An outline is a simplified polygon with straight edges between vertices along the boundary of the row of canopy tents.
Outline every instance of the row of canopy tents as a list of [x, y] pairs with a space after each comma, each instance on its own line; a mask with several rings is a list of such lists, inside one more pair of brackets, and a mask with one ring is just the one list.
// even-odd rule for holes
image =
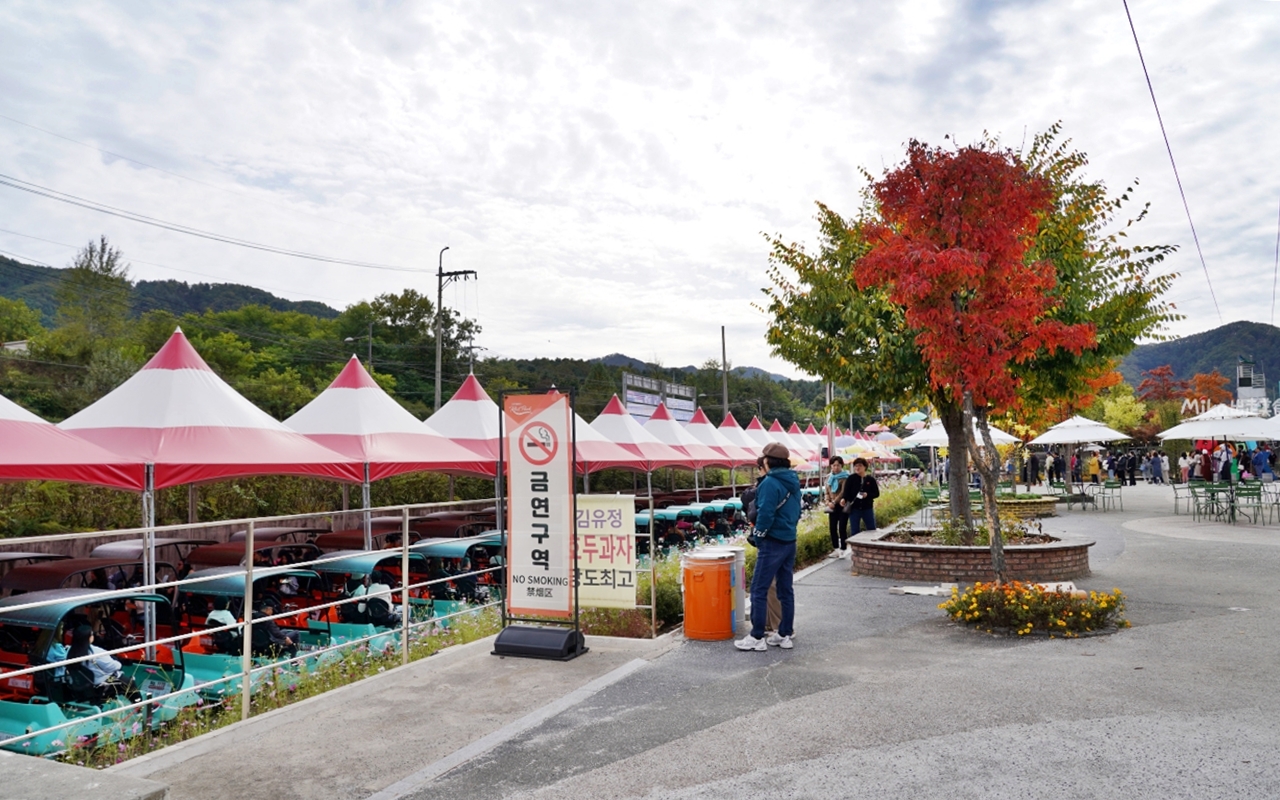
[[[480, 476], [495, 476], [499, 452], [498, 408], [473, 376], [424, 424], [381, 389], [354, 356], [326, 390], [282, 424], [241, 396], [210, 369], [179, 329], [145, 366], [106, 396], [55, 426], [0, 396], [0, 480], [46, 479], [91, 483], [147, 493], [166, 487], [262, 474], [305, 475], [363, 484], [405, 472], [431, 471]], [[765, 444], [779, 440], [802, 461], [814, 460], [821, 447], [821, 433], [784, 430], [776, 420], [769, 431], [755, 418], [745, 430], [730, 415], [717, 429], [700, 409], [689, 423], [681, 426], [662, 406], [644, 426], [629, 415], [616, 396], [592, 424], [577, 418], [577, 462], [582, 474], [612, 467], [646, 472], [663, 467], [739, 466], [753, 463]]]

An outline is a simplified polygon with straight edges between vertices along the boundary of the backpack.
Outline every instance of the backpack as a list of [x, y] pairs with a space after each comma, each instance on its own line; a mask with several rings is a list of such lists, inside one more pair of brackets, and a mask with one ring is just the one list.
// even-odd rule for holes
[[754, 486], [743, 491], [741, 498], [744, 505], [744, 513], [749, 523], [754, 525], [757, 517], [758, 511], [756, 501], [757, 488]]

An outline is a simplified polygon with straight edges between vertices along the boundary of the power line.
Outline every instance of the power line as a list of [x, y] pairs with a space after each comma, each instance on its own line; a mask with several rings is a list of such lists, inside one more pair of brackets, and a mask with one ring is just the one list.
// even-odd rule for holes
[[1277, 280], [1280, 279], [1280, 217], [1278, 219], [1275, 270], [1273, 277], [1273, 296], [1271, 316], [1271, 324], [1274, 325], [1276, 300], [1276, 290]]
[[220, 234], [162, 220], [97, 202], [25, 181], [11, 176], [0, 174], [0, 184], [32, 194], [101, 213], [167, 230], [218, 242], [301, 259], [373, 269], [403, 272], [422, 273], [424, 270], [367, 262], [357, 261], [286, 249]]
[[1187, 200], [1158, 105], [1153, 87], [1141, 49], [1140, 44], [1128, 5], [1127, 0], [1122, 0], [1149, 91], [1171, 164], [1187, 218], [1215, 308], [1221, 323], [1223, 318], [1211, 281], [1205, 260], [1191, 214]]
[[[224, 283], [230, 282], [224, 277], [188, 269], [178, 268], [155, 262], [151, 262], [130, 257], [130, 262], [152, 266], [162, 269], [209, 278]], [[39, 237], [6, 229], [0, 228], [0, 232], [76, 250], [82, 249], [82, 247]], [[273, 289], [280, 291], [287, 291], [291, 293], [327, 301], [340, 303], [345, 301], [334, 298], [312, 294], [292, 289], [286, 289], [265, 284], [261, 284], [252, 288]], [[41, 266], [52, 266], [40, 262]]]
[[[337, 220], [303, 209], [281, 203], [273, 203], [251, 193], [207, 182], [87, 143], [42, 127], [31, 124], [1, 113], [0, 118], [16, 124], [106, 155], [183, 180], [292, 212], [301, 212], [331, 223], [374, 230], [371, 226]], [[428, 243], [416, 239], [378, 231], [379, 235], [391, 237], [423, 245]]]

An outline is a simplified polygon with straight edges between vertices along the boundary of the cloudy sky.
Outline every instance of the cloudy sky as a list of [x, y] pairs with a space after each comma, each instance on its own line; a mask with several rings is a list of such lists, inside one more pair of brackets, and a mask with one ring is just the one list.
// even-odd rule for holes
[[1280, 194], [1280, 1], [1131, 0], [1131, 6], [1221, 312], [1216, 311], [1192, 239], [1120, 0], [985, 2], [584, 2], [58, 2], [9, 1], [0, 6], [0, 174], [161, 219], [279, 247], [413, 269], [418, 273], [329, 265], [256, 252], [140, 225], [0, 187], [0, 250], [61, 267], [86, 240], [104, 232], [127, 253], [136, 278], [244, 282], [294, 299], [319, 299], [337, 307], [410, 286], [433, 294], [438, 250], [447, 245], [445, 268], [478, 270], [479, 282], [446, 290], [446, 303], [479, 320], [490, 355], [592, 357], [618, 351], [675, 367], [719, 357], [719, 326], [728, 326], [730, 361], [799, 374], [768, 354], [759, 302], [767, 265], [764, 232], [811, 243], [816, 199], [849, 213], [858, 205], [862, 166], [876, 173], [900, 161], [906, 139], [974, 141], [986, 129], [1014, 146], [1056, 121], [1091, 158], [1090, 173], [1118, 190], [1136, 178], [1153, 211], [1136, 238], [1181, 246], [1168, 268], [1181, 274], [1171, 298], [1188, 317], [1171, 332], [1184, 335], [1238, 319], [1270, 321]]

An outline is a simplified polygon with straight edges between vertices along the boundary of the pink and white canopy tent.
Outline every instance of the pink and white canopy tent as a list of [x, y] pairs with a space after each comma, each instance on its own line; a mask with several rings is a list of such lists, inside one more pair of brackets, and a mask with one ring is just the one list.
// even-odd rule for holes
[[767, 431], [771, 438], [787, 446], [793, 458], [808, 462], [813, 454], [813, 448], [802, 437], [798, 438], [787, 432], [776, 418]]
[[660, 403], [655, 411], [643, 427], [661, 441], [684, 453], [691, 459], [694, 466], [695, 501], [700, 501], [699, 469], [706, 466], [730, 466], [730, 460], [713, 448], [699, 441], [671, 416], [664, 402]]
[[639, 471], [645, 471], [643, 458], [613, 442], [595, 429], [580, 416], [575, 414], [576, 426], [575, 430], [577, 471], [584, 476], [584, 490], [589, 492], [588, 473], [611, 468], [618, 468]]
[[692, 465], [696, 468], [708, 466], [730, 466], [730, 461], [723, 454], [703, 443], [686, 430], [679, 422], [672, 417], [664, 403], [660, 403], [643, 428], [659, 440], [683, 453], [691, 459]]
[[367, 465], [369, 480], [377, 480], [412, 471], [434, 471], [489, 476], [493, 474], [491, 463], [474, 451], [450, 440], [422, 423], [386, 393], [366, 371], [354, 355], [330, 386], [286, 421], [285, 425], [332, 450]]
[[727, 414], [718, 429], [719, 434], [736, 446], [751, 454], [753, 463], [760, 453], [762, 447], [740, 427], [736, 419], [731, 414]]
[[352, 481], [361, 480], [359, 463], [324, 447], [281, 424], [240, 395], [210, 369], [179, 329], [145, 366], [118, 387], [88, 407], [62, 422], [59, 427], [102, 447], [148, 465], [151, 489], [243, 476], [279, 474], [302, 475]]
[[659, 440], [651, 433], [645, 430], [625, 409], [616, 393], [590, 426], [611, 441], [638, 456], [641, 461], [641, 468], [647, 472], [664, 467], [672, 466], [693, 469], [693, 459]]
[[450, 400], [440, 407], [426, 422], [429, 429], [469, 449], [485, 458], [493, 465], [489, 474], [495, 474], [500, 449], [499, 428], [499, 409], [496, 403], [490, 398], [474, 375], [470, 374]]
[[703, 410], [698, 408], [689, 422], [684, 425], [685, 431], [702, 443], [711, 447], [720, 452], [728, 461], [731, 466], [735, 466], [753, 464], [756, 457], [754, 453], [745, 447], [737, 445], [719, 429], [712, 424]]
[[757, 448], [762, 448], [769, 443], [775, 440], [769, 434], [761, 422], [758, 417], [753, 416], [751, 421], [744, 430], [744, 434], [754, 443]]
[[[142, 369], [101, 399], [61, 423], [59, 427], [145, 465], [143, 503], [145, 552], [144, 585], [155, 582], [154, 526], [155, 522], [154, 490], [170, 486], [252, 475], [291, 474], [359, 482], [361, 476], [360, 463], [322, 446], [293, 431], [252, 404], [216, 375], [178, 329]], [[154, 639], [154, 616], [146, 615], [146, 634]]]
[[408, 472], [435, 471], [491, 476], [493, 467], [483, 456], [434, 432], [396, 402], [372, 378], [353, 355], [329, 387], [286, 421], [285, 425], [314, 441], [363, 464], [362, 501], [364, 510], [365, 550], [372, 547], [371, 522], [368, 510], [371, 506], [370, 481]]
[[31, 480], [53, 480], [93, 484], [138, 491], [143, 489], [144, 470], [142, 462], [122, 457], [63, 430], [0, 395], [0, 480], [8, 481]]

